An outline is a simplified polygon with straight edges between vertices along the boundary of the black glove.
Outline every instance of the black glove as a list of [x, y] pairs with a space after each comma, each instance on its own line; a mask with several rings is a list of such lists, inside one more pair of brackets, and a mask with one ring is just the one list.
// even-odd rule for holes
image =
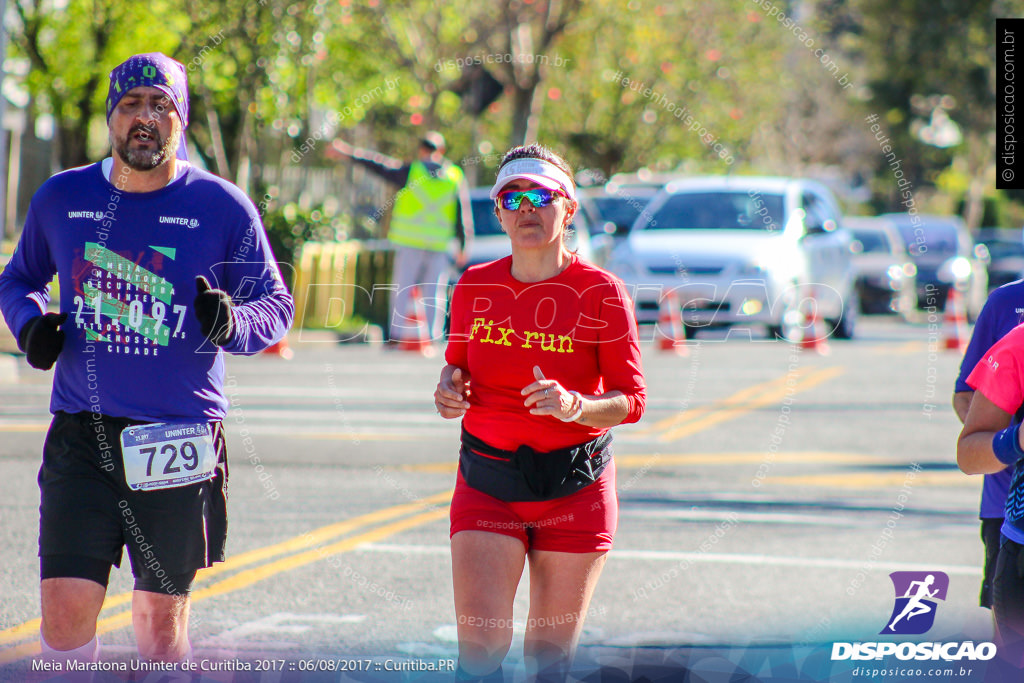
[[214, 344], [218, 346], [225, 346], [233, 337], [234, 325], [233, 307], [231, 297], [225, 291], [218, 289], [212, 289], [207, 279], [202, 276], [197, 276], [196, 281], [197, 295], [194, 301], [194, 310], [203, 335]]
[[62, 349], [65, 339], [65, 333], [58, 328], [66, 321], [68, 313], [48, 313], [30, 319], [22, 328], [18, 336], [18, 346], [26, 354], [29, 365], [39, 370], [49, 370], [54, 364]]

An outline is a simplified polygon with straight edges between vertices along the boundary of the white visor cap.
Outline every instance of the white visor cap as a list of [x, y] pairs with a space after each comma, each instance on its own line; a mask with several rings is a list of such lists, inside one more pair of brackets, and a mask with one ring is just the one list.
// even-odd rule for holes
[[500, 169], [497, 179], [490, 192], [490, 196], [492, 200], [496, 199], [500, 191], [509, 183], [518, 179], [526, 179], [550, 190], [562, 190], [571, 200], [576, 201], [575, 185], [570, 176], [553, 164], [545, 160], [533, 158], [519, 158], [508, 163]]

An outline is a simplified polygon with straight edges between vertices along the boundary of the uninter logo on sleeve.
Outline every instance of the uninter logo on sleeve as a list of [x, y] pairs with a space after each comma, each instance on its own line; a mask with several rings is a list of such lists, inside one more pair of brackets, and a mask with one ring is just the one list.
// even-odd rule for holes
[[159, 216], [159, 223], [166, 224], [179, 225], [191, 229], [195, 229], [199, 227], [199, 223], [198, 219], [194, 218], [167, 216]]
[[[880, 635], [918, 635], [926, 633], [934, 624], [940, 602], [945, 602], [949, 586], [949, 579], [946, 573], [938, 571], [901, 571], [890, 573], [895, 593], [893, 608]], [[889, 655], [901, 660], [933, 661], [990, 660], [995, 656], [997, 649], [993, 642], [954, 641], [950, 642], [837, 642], [832, 645], [831, 660], [878, 660]]]
[[74, 210], [67, 212], [67, 219], [85, 219], [98, 221], [102, 219], [104, 215], [102, 211]]

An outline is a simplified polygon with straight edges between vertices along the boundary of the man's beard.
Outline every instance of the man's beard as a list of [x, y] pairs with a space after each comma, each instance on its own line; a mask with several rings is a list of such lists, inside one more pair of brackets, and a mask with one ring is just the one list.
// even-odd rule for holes
[[[161, 141], [159, 132], [156, 126], [147, 126], [140, 124], [132, 127], [124, 138], [112, 141], [115, 151], [129, 168], [139, 171], [147, 171], [155, 168], [175, 157], [181, 136], [181, 129], [177, 126], [173, 126], [170, 134], [166, 141]], [[156, 150], [132, 149], [129, 145], [135, 131], [144, 130], [150, 134], [157, 143]]]

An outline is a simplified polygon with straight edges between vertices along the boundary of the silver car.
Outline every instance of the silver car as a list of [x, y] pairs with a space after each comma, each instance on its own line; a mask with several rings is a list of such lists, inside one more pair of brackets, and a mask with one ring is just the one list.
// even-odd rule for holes
[[673, 292], [681, 306], [682, 321], [691, 332], [701, 328], [766, 326], [770, 336], [798, 340], [811, 319], [825, 319], [828, 333], [840, 338], [853, 338], [859, 306], [847, 232], [840, 227], [840, 210], [831, 192], [821, 184], [806, 179], [747, 177], [704, 177], [676, 180], [657, 193], [635, 223], [629, 234], [612, 252], [607, 267], [632, 287], [638, 323], [656, 322], [667, 292]]

